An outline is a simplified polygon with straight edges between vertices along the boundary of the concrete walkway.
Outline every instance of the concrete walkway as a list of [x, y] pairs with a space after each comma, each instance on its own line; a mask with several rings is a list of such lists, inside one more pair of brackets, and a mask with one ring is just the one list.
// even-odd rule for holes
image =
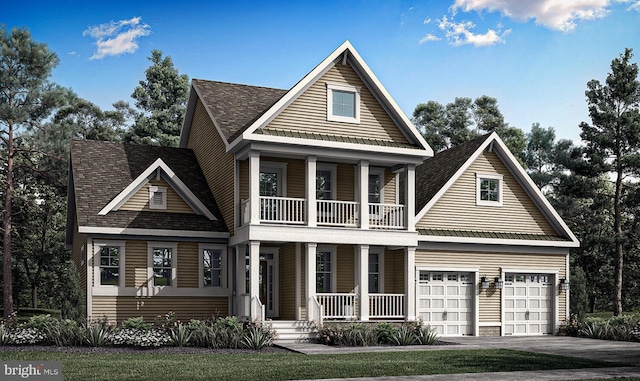
[[434, 350], [499, 348], [590, 359], [625, 364], [629, 366], [608, 368], [572, 369], [537, 371], [449, 374], [445, 375], [403, 376], [351, 379], [360, 381], [369, 379], [378, 381], [395, 380], [412, 380], [429, 381], [452, 380], [477, 380], [482, 381], [513, 380], [517, 381], [530, 380], [540, 381], [546, 380], [604, 379], [615, 378], [636, 377], [640, 378], [640, 343], [620, 342], [557, 336], [542, 336], [538, 337], [459, 337], [442, 339], [453, 345], [435, 346], [377, 347], [349, 347], [339, 348], [307, 343], [279, 344], [286, 349], [309, 355], [391, 351], [429, 351]]

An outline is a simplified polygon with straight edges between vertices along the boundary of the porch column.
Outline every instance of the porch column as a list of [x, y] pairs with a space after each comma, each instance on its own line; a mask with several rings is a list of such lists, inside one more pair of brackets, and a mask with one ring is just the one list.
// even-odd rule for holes
[[358, 253], [358, 265], [359, 271], [358, 271], [359, 301], [359, 319], [362, 321], [369, 321], [369, 293], [368, 289], [369, 285], [368, 279], [369, 273], [369, 245], [358, 245], [357, 249]]
[[406, 173], [405, 200], [406, 205], [405, 206], [406, 213], [405, 220], [407, 230], [412, 232], [415, 231], [415, 165], [411, 164], [408, 164], [405, 173]]
[[259, 199], [260, 195], [259, 185], [260, 181], [260, 159], [259, 152], [255, 151], [249, 151], [249, 186], [250, 224], [260, 224], [260, 203]]
[[359, 211], [360, 229], [369, 229], [369, 210], [368, 197], [369, 175], [369, 162], [366, 160], [361, 160], [358, 162], [359, 174], [359, 200], [360, 204]]
[[236, 313], [238, 317], [245, 317], [250, 315], [250, 308], [248, 311], [245, 301], [245, 295], [247, 294], [246, 283], [246, 245], [238, 245], [236, 248], [236, 266], [235, 277], [236, 299], [237, 302]]
[[408, 321], [412, 321], [416, 319], [415, 308], [416, 299], [415, 296], [415, 247], [406, 247], [405, 250], [405, 311], [405, 319]]
[[[306, 162], [306, 190], [307, 216], [307, 225], [311, 227], [317, 226], [317, 217], [316, 194], [316, 180], [317, 156], [308, 156]], [[314, 265], [315, 263], [315, 256], [314, 258]]]
[[316, 259], [317, 243], [307, 243], [306, 246], [305, 274], [305, 296], [306, 304], [307, 312], [306, 310], [307, 321], [312, 321], [313, 317], [310, 311], [311, 298], [316, 295]]
[[257, 305], [254, 300], [256, 297], [259, 301], [260, 294], [259, 283], [260, 249], [260, 241], [251, 241], [249, 245], [249, 293], [251, 310], [250, 314], [251, 320], [260, 317], [264, 318], [264, 316], [259, 316], [263, 313], [257, 310]]

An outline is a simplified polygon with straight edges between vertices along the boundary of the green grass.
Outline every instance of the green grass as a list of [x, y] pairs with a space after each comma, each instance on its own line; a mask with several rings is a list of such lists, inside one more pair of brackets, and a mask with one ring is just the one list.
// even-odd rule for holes
[[453, 350], [359, 353], [328, 355], [304, 355], [292, 353], [220, 354], [205, 355], [201, 354], [88, 354], [45, 352], [0, 352], [0, 360], [17, 360], [62, 361], [65, 380], [201, 380], [249, 380], [253, 379], [270, 380], [424, 375], [431, 374], [469, 373], [602, 367], [614, 366], [614, 364], [589, 360], [501, 349], [484, 349], [480, 350]]

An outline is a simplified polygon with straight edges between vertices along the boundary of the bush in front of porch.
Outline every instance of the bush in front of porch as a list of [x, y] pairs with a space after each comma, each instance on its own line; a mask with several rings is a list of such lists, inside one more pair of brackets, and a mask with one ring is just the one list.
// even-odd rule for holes
[[423, 325], [422, 321], [412, 321], [414, 322], [394, 323], [385, 322], [369, 323], [358, 322], [346, 323], [328, 323], [319, 328], [316, 338], [316, 343], [333, 346], [349, 346], [404, 345], [432, 345], [438, 343], [438, 337], [435, 331], [428, 325]]

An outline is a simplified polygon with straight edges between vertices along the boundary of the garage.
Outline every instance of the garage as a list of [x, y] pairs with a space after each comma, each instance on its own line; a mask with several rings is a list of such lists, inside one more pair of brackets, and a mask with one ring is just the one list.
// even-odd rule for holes
[[506, 273], [504, 287], [504, 335], [534, 335], [553, 334], [553, 316], [554, 276], [550, 274], [514, 273]]
[[420, 270], [418, 276], [418, 288], [416, 293], [417, 303], [417, 316], [436, 330], [438, 334], [446, 336], [474, 335], [473, 311], [474, 289], [474, 274], [469, 272], [437, 272]]

